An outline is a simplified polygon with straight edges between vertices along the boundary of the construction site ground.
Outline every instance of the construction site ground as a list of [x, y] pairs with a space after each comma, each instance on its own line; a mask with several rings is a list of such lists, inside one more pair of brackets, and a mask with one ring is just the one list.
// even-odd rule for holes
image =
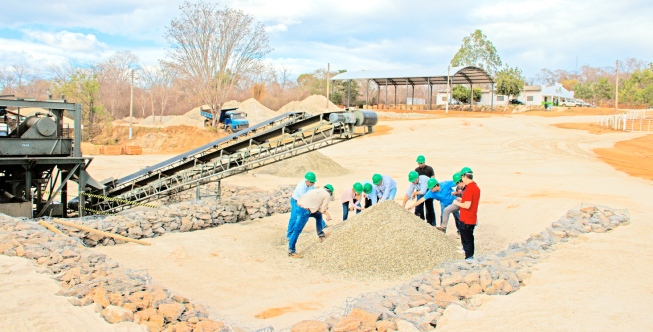
[[[333, 184], [336, 189], [336, 200], [329, 209], [338, 221], [341, 214], [339, 195], [355, 182], [370, 179], [373, 173], [388, 174], [397, 180], [399, 188], [396, 201], [400, 202], [407, 187], [407, 172], [416, 166], [415, 156], [424, 154], [439, 180], [446, 180], [463, 166], [471, 166], [482, 193], [475, 236], [479, 247], [486, 252], [497, 251], [544, 229], [571, 208], [588, 203], [628, 209], [633, 224], [605, 234], [590, 234], [566, 244], [537, 266], [532, 276], [518, 292], [505, 296], [479, 296], [477, 309], [472, 311], [455, 305], [449, 306], [438, 325], [438, 331], [471, 330], [641, 330], [653, 323], [648, 311], [653, 305], [653, 283], [649, 277], [653, 270], [653, 248], [650, 244], [653, 188], [652, 136], [641, 133], [607, 132], [599, 135], [587, 130], [598, 114], [610, 114], [610, 109], [574, 109], [570, 111], [534, 113], [530, 116], [515, 114], [458, 112], [432, 119], [381, 121], [375, 134], [319, 150], [351, 172], [339, 177], [318, 176], [318, 185]], [[401, 281], [356, 281], [324, 276], [303, 267], [300, 262], [286, 257], [285, 231], [289, 214], [279, 214], [271, 217], [200, 231], [170, 234], [149, 240], [153, 245], [148, 247], [131, 244], [95, 248], [134, 269], [147, 269], [154, 282], [210, 307], [224, 319], [249, 327], [273, 326], [277, 329], [287, 327], [299, 321], [327, 315], [343, 304], [349, 297], [393, 286]], [[40, 280], [47, 290], [38, 290], [25, 283], [11, 284], [23, 296], [31, 295], [39, 300], [23, 313], [22, 319], [41, 319], [51, 324], [65, 326], [72, 321], [77, 329], [97, 330], [110, 328], [105, 322], [89, 318], [94, 314], [76, 309], [65, 312], [66, 318], [41, 312], [62, 311], [50, 306], [57, 301], [55, 280]], [[96, 178], [119, 177], [168, 158], [171, 154], [150, 154], [139, 156], [96, 156], [88, 171]], [[252, 172], [223, 180], [226, 185], [252, 186], [270, 190], [282, 184], [296, 184], [302, 177], [286, 178]], [[15, 310], [7, 300], [11, 293], [0, 293], [0, 311]], [[3, 258], [0, 268], [11, 269], [14, 263]], [[310, 221], [304, 232], [315, 233]], [[450, 224], [449, 236], [456, 232]]]

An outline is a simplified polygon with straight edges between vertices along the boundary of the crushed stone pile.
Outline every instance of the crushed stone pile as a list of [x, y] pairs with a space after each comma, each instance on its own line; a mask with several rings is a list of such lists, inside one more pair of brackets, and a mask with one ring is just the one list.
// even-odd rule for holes
[[[185, 115], [182, 116], [195, 120], [204, 122], [205, 118], [201, 115], [200, 111], [200, 106], [199, 106], [183, 114]], [[208, 105], [204, 105], [202, 106], [201, 107], [205, 110], [209, 108]]]
[[138, 122], [139, 125], [160, 125], [168, 121], [173, 117], [171, 116], [162, 116], [164, 117], [158, 116], [149, 116], [144, 119]]
[[322, 154], [318, 151], [313, 151], [296, 157], [265, 166], [257, 173], [268, 174], [283, 177], [302, 177], [306, 172], [311, 171], [315, 173], [320, 177], [342, 176], [351, 172], [330, 158]]
[[205, 122], [196, 120], [183, 116], [172, 116], [169, 120], [164, 123], [163, 122], [163, 127], [180, 126], [187, 126], [203, 128], [204, 127], [204, 123]]
[[301, 111], [306, 112], [312, 114], [319, 114], [327, 112], [342, 111], [342, 109], [337, 106], [330, 101], [328, 101], [326, 97], [321, 95], [312, 95], [299, 102], [293, 101], [285, 105], [279, 109], [278, 113], [280, 114], [293, 111]]
[[384, 201], [365, 210], [339, 225], [326, 229], [332, 233], [323, 243], [313, 243], [303, 252], [305, 264], [325, 273], [351, 278], [364, 279], [376, 278], [392, 280], [432, 270], [441, 263], [461, 259], [465, 256], [457, 251], [457, 243], [393, 201]]

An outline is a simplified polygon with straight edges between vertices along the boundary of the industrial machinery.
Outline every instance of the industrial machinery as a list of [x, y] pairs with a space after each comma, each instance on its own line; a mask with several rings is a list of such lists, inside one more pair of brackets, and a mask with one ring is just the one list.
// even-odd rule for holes
[[[4, 96], [0, 98], [0, 212], [14, 216], [37, 217], [44, 215], [66, 216], [67, 184], [69, 180], [76, 180], [81, 188], [85, 187], [88, 178], [85, 171], [92, 158], [83, 158], [80, 150], [81, 120], [81, 105], [68, 103], [64, 100], [35, 101]], [[64, 127], [64, 117], [66, 112], [74, 118], [74, 129]], [[25, 110], [39, 109], [39, 111], [26, 116]], [[55, 200], [60, 193], [59, 201]]]
[[106, 188], [92, 192], [85, 205], [92, 211], [115, 212], [128, 208], [137, 203], [141, 204], [156, 200], [164, 196], [191, 189], [206, 183], [213, 182], [266, 165], [371, 133], [378, 120], [377, 113], [359, 110], [352, 112], [332, 112], [314, 115], [302, 112], [291, 112], [283, 114], [243, 130], [117, 180], [106, 184]]
[[[65, 217], [71, 213], [80, 215], [113, 213], [190, 189], [275, 162], [371, 133], [378, 120], [376, 113], [369, 111], [357, 111], [332, 112], [314, 115], [303, 112], [291, 112], [283, 114], [119, 179], [107, 179], [99, 183], [89, 176], [86, 170], [93, 158], [83, 157], [80, 149], [81, 133], [81, 105], [68, 103], [64, 100], [40, 101], [0, 97], [0, 212], [14, 216], [37, 217], [45, 215]], [[68, 181], [76, 182], [78, 196], [68, 204]], [[72, 131], [62, 125], [66, 111], [74, 117], [74, 127]], [[26, 108], [40, 108], [44, 110], [25, 116], [20, 114]]]
[[[249, 127], [249, 122], [246, 118], [247, 114], [244, 112], [240, 112], [236, 110], [239, 108], [229, 108], [227, 109], [221, 109], [220, 114], [218, 121], [220, 127], [231, 133], [237, 132], [241, 130], [245, 129]], [[207, 119], [205, 121], [205, 126], [211, 126], [213, 121], [213, 113], [205, 111], [200, 107], [200, 114]]]

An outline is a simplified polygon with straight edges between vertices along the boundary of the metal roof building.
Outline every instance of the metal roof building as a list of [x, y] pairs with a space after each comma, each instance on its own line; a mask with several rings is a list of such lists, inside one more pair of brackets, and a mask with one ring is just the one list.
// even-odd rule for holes
[[[395, 91], [395, 105], [397, 96], [396, 89], [397, 86], [406, 86], [406, 101], [408, 98], [408, 86], [413, 87], [413, 98], [415, 85], [427, 85], [429, 90], [428, 104], [432, 106], [432, 85], [469, 84], [471, 88], [475, 84], [494, 84], [494, 80], [486, 71], [480, 68], [471, 66], [464, 67], [455, 67], [440, 69], [433, 69], [383, 70], [375, 70], [351, 72], [345, 72], [335, 76], [330, 80], [367, 80], [368, 88], [370, 82], [374, 82], [379, 88], [379, 93], [381, 87], [385, 85], [386, 93], [386, 105], [388, 96], [387, 91], [389, 86], [393, 86]], [[348, 107], [350, 97], [348, 92]], [[366, 95], [366, 101], [370, 98]]]

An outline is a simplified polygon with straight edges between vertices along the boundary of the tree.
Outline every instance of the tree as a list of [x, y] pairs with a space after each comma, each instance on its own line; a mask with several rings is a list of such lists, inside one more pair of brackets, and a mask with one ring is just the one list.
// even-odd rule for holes
[[518, 96], [521, 92], [524, 86], [524, 78], [521, 70], [517, 67], [512, 68], [507, 66], [496, 73], [496, 90], [497, 94], [501, 95], [505, 95], [512, 99], [512, 96]]
[[256, 67], [257, 63], [271, 51], [268, 42], [268, 38], [263, 25], [245, 12], [227, 7], [220, 9], [217, 4], [210, 4], [202, 2], [194, 3], [186, 2], [180, 7], [181, 15], [172, 20], [165, 36], [170, 45], [166, 64], [177, 71], [185, 82], [185, 87], [197, 102], [209, 105], [216, 125], [218, 114], [232, 89], [240, 77]]
[[[469, 103], [470, 89], [469, 89], [462, 85], [455, 85], [452, 90], [452, 95], [453, 99], [460, 101], [462, 103]], [[474, 100], [476, 102], [480, 102], [482, 95], [482, 90], [478, 88], [473, 88]]]
[[573, 89], [575, 97], [585, 100], [590, 100], [594, 101], [594, 87], [592, 83], [585, 83], [577, 82], [573, 87]]
[[502, 62], [493, 44], [481, 30], [479, 28], [469, 35], [463, 38], [461, 47], [451, 60], [451, 66], [475, 66], [483, 69], [492, 75], [502, 66]]
[[614, 99], [614, 94], [615, 90], [614, 86], [607, 78], [603, 77], [599, 78], [593, 86], [593, 92], [595, 98], [599, 99], [599, 104], [603, 104], [603, 100], [610, 100]]
[[175, 72], [159, 66], [144, 68], [142, 72], [142, 88], [143, 86], [149, 96], [153, 121], [156, 121], [156, 110], [159, 110], [159, 122], [162, 122], [162, 118], [167, 109], [170, 99], [174, 98], [177, 94], [174, 89]]
[[119, 118], [127, 114], [129, 103], [129, 99], [131, 83], [131, 70], [138, 66], [139, 58], [129, 50], [116, 53], [103, 62], [98, 65], [98, 79], [100, 86], [100, 97], [111, 115], [115, 118]]
[[62, 67], [55, 71], [55, 76], [52, 88], [53, 92], [65, 95], [68, 101], [82, 104], [82, 123], [84, 126], [84, 131], [83, 138], [89, 140], [101, 133], [102, 125], [109, 120], [104, 111], [103, 106], [99, 99], [100, 84], [98, 80], [98, 74], [93, 67], [85, 68], [76, 68], [71, 65]]

